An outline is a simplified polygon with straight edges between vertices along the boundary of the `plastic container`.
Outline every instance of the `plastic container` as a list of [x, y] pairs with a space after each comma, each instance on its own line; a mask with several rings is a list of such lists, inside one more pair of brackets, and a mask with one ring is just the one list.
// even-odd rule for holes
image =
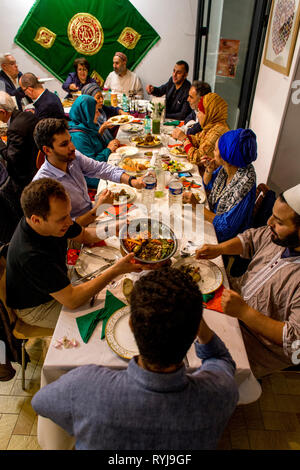
[[164, 196], [165, 180], [164, 169], [163, 171], [162, 165], [161, 154], [160, 156], [159, 152], [155, 152], [155, 168], [157, 184], [155, 193], [155, 197], [159, 198]]
[[146, 186], [142, 189], [142, 202], [146, 207], [149, 213], [151, 209], [151, 205], [154, 204], [155, 196], [155, 190], [157, 181], [156, 178], [156, 174], [154, 169], [149, 169], [145, 175], [143, 179], [143, 183], [144, 182]]
[[144, 130], [145, 134], [151, 133], [151, 118], [147, 115], [144, 120]]
[[128, 112], [128, 101], [127, 97], [125, 93], [123, 93], [122, 98], [122, 108], [124, 112]]
[[118, 106], [118, 98], [117, 93], [112, 91], [111, 94], [111, 106], [116, 107]]
[[183, 185], [177, 173], [174, 173], [169, 183], [169, 206], [176, 204], [181, 206], [182, 205]]
[[111, 90], [109, 89], [103, 89], [103, 97], [104, 99], [103, 104], [106, 106], [111, 106]]

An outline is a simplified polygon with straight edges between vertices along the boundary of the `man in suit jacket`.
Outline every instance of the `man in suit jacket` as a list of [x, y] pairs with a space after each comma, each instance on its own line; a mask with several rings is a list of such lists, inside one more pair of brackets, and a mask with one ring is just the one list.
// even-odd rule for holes
[[[0, 63], [1, 67], [0, 76], [0, 90], [5, 91], [11, 96], [15, 97], [18, 108], [21, 110], [23, 109], [22, 99], [24, 99], [25, 95], [23, 91], [19, 85], [19, 80], [22, 74], [19, 70], [15, 58], [11, 54], [7, 53], [0, 56]], [[29, 99], [28, 102], [32, 102]]]
[[51, 92], [47, 89], [44, 89], [43, 85], [39, 83], [38, 79], [34, 74], [30, 73], [26, 73], [21, 76], [20, 81], [20, 85], [22, 89], [27, 96], [33, 100], [33, 104], [35, 109], [34, 113], [37, 119], [40, 120], [46, 118], [66, 118], [63, 107], [60, 100], [58, 96]]
[[209, 84], [205, 82], [196, 80], [192, 84], [190, 88], [187, 100], [189, 103], [192, 111], [186, 118], [184, 122], [186, 124], [192, 121], [196, 122], [188, 128], [186, 134], [189, 135], [194, 135], [202, 131], [202, 129], [198, 121], [196, 112], [198, 111], [198, 105], [201, 98], [205, 95], [211, 92], [211, 88]]
[[1, 153], [6, 163], [8, 173], [13, 181], [18, 185], [21, 190], [32, 180], [36, 172], [36, 158], [38, 153], [38, 149], [33, 138], [33, 131], [38, 121], [34, 114], [29, 112], [17, 110], [12, 99], [7, 93], [0, 91], [0, 119], [4, 122], [9, 123], [7, 133], [7, 145], [1, 149]]

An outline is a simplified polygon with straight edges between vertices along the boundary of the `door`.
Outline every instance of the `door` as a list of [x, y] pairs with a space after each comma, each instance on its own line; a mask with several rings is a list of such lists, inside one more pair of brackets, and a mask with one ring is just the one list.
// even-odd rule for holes
[[208, 82], [211, 86], [212, 90], [224, 98], [228, 104], [228, 124], [231, 129], [248, 126], [259, 67], [267, 25], [271, 1], [267, 0], [198, 0], [196, 39], [194, 65], [194, 78]]

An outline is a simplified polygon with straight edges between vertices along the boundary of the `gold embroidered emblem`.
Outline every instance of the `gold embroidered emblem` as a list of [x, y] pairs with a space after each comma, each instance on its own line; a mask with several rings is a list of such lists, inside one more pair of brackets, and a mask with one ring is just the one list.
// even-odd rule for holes
[[94, 69], [93, 72], [91, 74], [91, 78], [94, 78], [99, 86], [100, 86], [101, 89], [104, 83], [104, 80], [99, 73], [97, 73]]
[[75, 50], [81, 54], [88, 55], [93, 55], [97, 53], [101, 48], [103, 44], [104, 40], [104, 35], [102, 27], [100, 23], [97, 18], [90, 14], [84, 13], [78, 13], [72, 17], [68, 25], [68, 38]]
[[48, 28], [44, 27], [40, 27], [38, 30], [34, 39], [34, 41], [41, 45], [42, 47], [47, 48], [51, 48], [56, 38], [56, 34], [49, 30]]
[[118, 42], [128, 49], [134, 49], [137, 43], [141, 37], [141, 35], [134, 30], [135, 29], [129, 27], [125, 27], [121, 33], [118, 39]]

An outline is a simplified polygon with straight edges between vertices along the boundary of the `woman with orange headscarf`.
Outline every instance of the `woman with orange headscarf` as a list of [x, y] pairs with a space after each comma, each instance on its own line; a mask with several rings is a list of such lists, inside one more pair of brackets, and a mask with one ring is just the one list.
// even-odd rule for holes
[[228, 106], [225, 100], [215, 93], [209, 93], [202, 97], [198, 105], [198, 121], [202, 128], [201, 132], [195, 135], [186, 136], [180, 128], [173, 129], [172, 137], [182, 141], [186, 153], [189, 161], [200, 166], [205, 166], [207, 161], [214, 158], [214, 150], [216, 141], [226, 132], [230, 130], [227, 124], [228, 110]]

